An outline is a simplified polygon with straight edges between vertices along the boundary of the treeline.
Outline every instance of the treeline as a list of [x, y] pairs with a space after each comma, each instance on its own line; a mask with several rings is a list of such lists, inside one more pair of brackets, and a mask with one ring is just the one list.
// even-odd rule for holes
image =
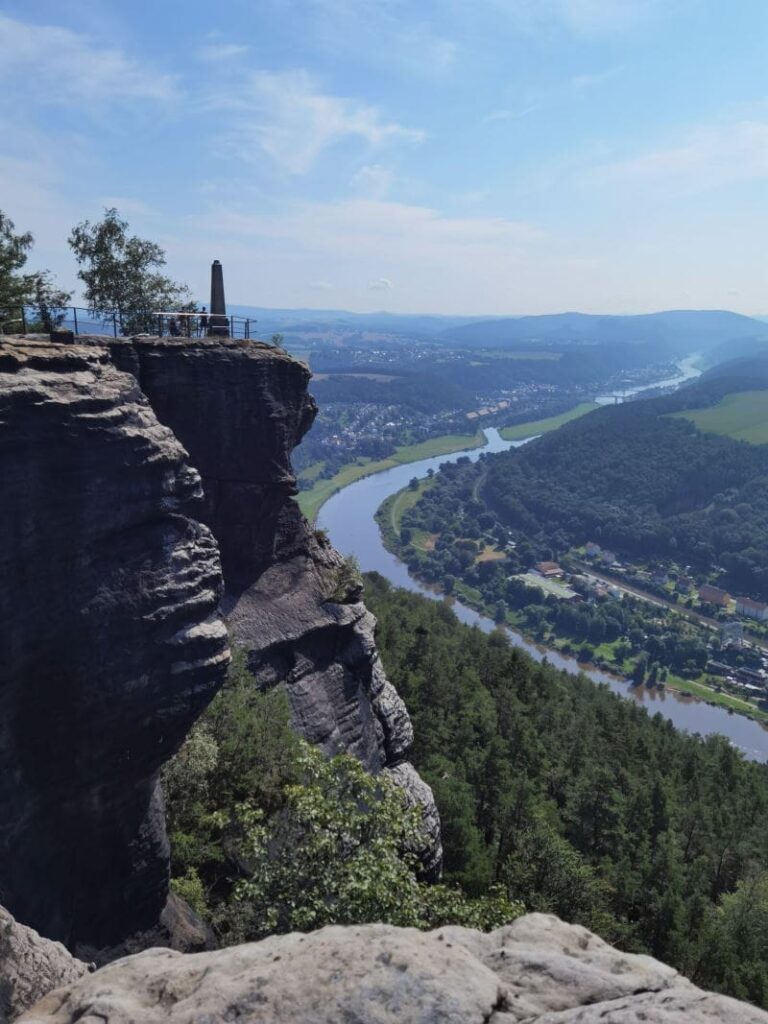
[[[489, 458], [481, 495], [504, 523], [535, 543], [560, 551], [589, 539], [629, 557], [672, 559], [706, 572], [717, 564], [726, 571], [725, 584], [737, 591], [768, 598], [768, 446], [757, 446], [698, 431], [692, 423], [665, 414], [687, 400], [689, 409], [702, 400], [703, 393], [697, 390], [687, 397], [637, 402], [601, 409], [517, 450]], [[715, 401], [718, 389], [706, 393]]]
[[698, 983], [768, 1006], [765, 954], [768, 938], [768, 767], [747, 761], [722, 737], [701, 740], [679, 732], [669, 723], [591, 683], [536, 664], [499, 635], [487, 636], [458, 622], [448, 607], [392, 587], [375, 573], [367, 579], [367, 600], [379, 621], [377, 639], [387, 672], [409, 707], [415, 729], [414, 763], [433, 787], [442, 818], [447, 882], [458, 881], [470, 893], [481, 894], [500, 883], [509, 898], [522, 900], [528, 909], [549, 911], [592, 928], [628, 950], [648, 952], [676, 966]]

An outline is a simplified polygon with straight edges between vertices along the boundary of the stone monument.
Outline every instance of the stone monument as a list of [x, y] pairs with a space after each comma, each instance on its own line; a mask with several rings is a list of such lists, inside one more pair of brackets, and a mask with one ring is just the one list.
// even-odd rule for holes
[[214, 260], [211, 269], [211, 291], [208, 324], [208, 336], [228, 337], [230, 333], [229, 321], [226, 315], [226, 309], [223, 279], [223, 269], [219, 260]]

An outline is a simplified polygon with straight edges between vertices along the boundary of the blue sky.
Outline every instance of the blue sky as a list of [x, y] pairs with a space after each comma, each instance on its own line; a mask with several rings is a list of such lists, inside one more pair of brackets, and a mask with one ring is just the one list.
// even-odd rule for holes
[[168, 271], [204, 298], [210, 260], [223, 260], [229, 301], [245, 304], [460, 314], [523, 314], [577, 309], [589, 312], [639, 312], [665, 308], [729, 308], [748, 313], [768, 312], [768, 4], [763, 0], [374, 0], [231, 0], [174, 3], [29, 0], [0, 7], [1, 97], [0, 208], [37, 237], [34, 264], [51, 268], [67, 286], [75, 286], [75, 267], [64, 240], [73, 224], [115, 204], [137, 232], [160, 242], [168, 250]]

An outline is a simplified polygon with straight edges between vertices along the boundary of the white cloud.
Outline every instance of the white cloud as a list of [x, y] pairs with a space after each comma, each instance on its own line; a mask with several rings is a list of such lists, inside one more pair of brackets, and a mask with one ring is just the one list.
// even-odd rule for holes
[[355, 192], [368, 198], [383, 199], [390, 191], [393, 181], [393, 173], [391, 169], [378, 164], [362, 166], [350, 179], [350, 185]]
[[572, 89], [576, 92], [580, 93], [599, 86], [613, 78], [619, 73], [620, 68], [611, 68], [599, 72], [587, 73], [583, 73], [572, 77], [570, 83]]
[[142, 200], [134, 198], [122, 196], [110, 196], [101, 198], [98, 202], [101, 207], [108, 208], [116, 208], [121, 216], [138, 215], [136, 216], [147, 217], [156, 216], [158, 212]]
[[587, 179], [596, 184], [611, 183], [678, 183], [689, 189], [709, 188], [743, 180], [768, 178], [768, 122], [742, 121], [737, 123], [706, 126], [690, 131], [679, 141], [644, 152], [627, 159], [604, 164], [588, 172]]
[[688, 0], [489, 0], [493, 5], [510, 17], [516, 27], [525, 31], [540, 31], [549, 29], [554, 25], [561, 25], [572, 32], [589, 35], [626, 32], [661, 14], [669, 14]]
[[213, 62], [226, 61], [236, 59], [246, 54], [250, 48], [246, 45], [226, 43], [212, 43], [201, 46], [197, 49], [195, 56], [200, 60], [207, 62]]
[[333, 290], [333, 284], [324, 280], [317, 280], [309, 282], [309, 288], [314, 291], [328, 291]]
[[663, 6], [661, 0], [554, 0], [554, 6], [568, 26], [577, 31], [592, 33], [623, 31], [631, 28], [657, 13]]
[[240, 154], [255, 160], [265, 154], [293, 174], [307, 174], [324, 150], [348, 138], [357, 138], [375, 148], [394, 142], [417, 142], [423, 139], [423, 133], [386, 119], [377, 108], [349, 98], [329, 95], [321, 91], [306, 70], [283, 72], [256, 71], [246, 74], [237, 92], [231, 87], [210, 100], [210, 105], [233, 113], [236, 123], [232, 140]]
[[389, 279], [385, 277], [379, 277], [379, 278], [369, 281], [368, 287], [370, 291], [387, 292], [393, 290], [393, 282]]
[[167, 101], [177, 93], [175, 77], [134, 60], [118, 48], [105, 45], [94, 39], [62, 27], [27, 23], [0, 14], [0, 50], [3, 55], [0, 65], [0, 79], [10, 80], [17, 85], [22, 81], [26, 95], [48, 103], [85, 102], [93, 105], [106, 101], [133, 99]]
[[[314, 16], [307, 27], [313, 31], [320, 46], [337, 60], [341, 54], [352, 53], [356, 59], [364, 52], [368, 63], [390, 70], [397, 68], [415, 76], [431, 78], [444, 76], [452, 70], [461, 48], [454, 40], [435, 30], [429, 20], [421, 17], [420, 6], [397, 0], [295, 0], [297, 11], [311, 10]], [[450, 20], [450, 15], [439, 8], [435, 20], [442, 26]]]
[[492, 123], [497, 121], [514, 120], [522, 118], [540, 109], [540, 104], [536, 103], [525, 107], [519, 110], [507, 109], [498, 109], [490, 112], [483, 116], [482, 121], [485, 123]]

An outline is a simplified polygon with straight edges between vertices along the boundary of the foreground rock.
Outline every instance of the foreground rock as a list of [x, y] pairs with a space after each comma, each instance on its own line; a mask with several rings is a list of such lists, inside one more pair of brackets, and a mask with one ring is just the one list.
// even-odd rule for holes
[[259, 343], [138, 338], [129, 341], [107, 341], [114, 362], [135, 375], [158, 417], [179, 438], [202, 477], [205, 504], [201, 515], [220, 543], [226, 588], [224, 609], [233, 641], [247, 651], [249, 668], [262, 687], [285, 686], [291, 703], [295, 724], [305, 738], [330, 753], [354, 753], [372, 773], [389, 769], [412, 803], [423, 808], [424, 841], [419, 853], [427, 878], [438, 875], [441, 861], [439, 818], [430, 789], [406, 761], [414, 737], [407, 710], [384, 673], [374, 642], [375, 620], [361, 600], [361, 589], [346, 571], [342, 557], [304, 519], [294, 499], [297, 488], [290, 455], [312, 423], [318, 410], [307, 389], [310, 375], [307, 367], [281, 350]]
[[0, 1024], [11, 1021], [50, 991], [75, 981], [88, 972], [88, 966], [75, 958], [59, 943], [42, 938], [31, 929], [17, 923], [4, 909], [0, 908]]
[[47, 996], [20, 1020], [29, 1024], [73, 1024], [77, 1021], [105, 1024], [207, 1024], [223, 1020], [241, 1020], [261, 1024], [463, 1024], [708, 1024], [768, 1024], [768, 1014], [743, 1003], [703, 992], [653, 958], [620, 953], [581, 927], [566, 925], [553, 917], [533, 913], [489, 935], [460, 928], [448, 928], [429, 933], [378, 925], [349, 928], [331, 927], [307, 935], [293, 934], [212, 953], [184, 955], [157, 948], [115, 963]]
[[0, 897], [16, 919], [69, 946], [111, 946], [135, 932], [155, 927], [165, 906], [168, 886], [168, 851], [162, 804], [156, 782], [160, 766], [173, 755], [223, 679], [229, 657], [226, 629], [216, 610], [223, 587], [217, 544], [210, 530], [193, 516], [202, 498], [201, 480], [176, 436], [158, 420], [134, 377], [113, 367], [106, 349], [3, 341], [0, 345], [0, 792]]

